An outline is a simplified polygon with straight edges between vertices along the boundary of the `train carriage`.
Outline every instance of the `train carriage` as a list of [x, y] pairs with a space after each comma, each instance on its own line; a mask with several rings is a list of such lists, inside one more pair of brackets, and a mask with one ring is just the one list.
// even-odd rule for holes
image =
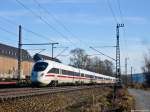
[[76, 68], [71, 66], [65, 65], [64, 64], [49, 60], [41, 60], [37, 62], [36, 62], [34, 66], [33, 66], [31, 78], [33, 84], [36, 85], [41, 85], [46, 86], [51, 84], [52, 85], [64, 83], [83, 83], [87, 84], [94, 83], [100, 84], [105, 83], [115, 83], [115, 78], [113, 77], [108, 76], [101, 74], [96, 73], [81, 69]]

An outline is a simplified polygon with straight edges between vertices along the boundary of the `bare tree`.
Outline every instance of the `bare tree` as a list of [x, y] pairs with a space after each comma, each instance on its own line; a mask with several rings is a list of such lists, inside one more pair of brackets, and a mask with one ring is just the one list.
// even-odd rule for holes
[[145, 73], [145, 78], [146, 78], [145, 82], [147, 86], [150, 86], [150, 51], [149, 49], [149, 54], [146, 54], [144, 57], [144, 62], [145, 62], [143, 67], [142, 68], [144, 75]]
[[142, 67], [143, 72], [145, 73], [146, 72], [150, 72], [150, 59], [147, 54], [146, 56], [145, 54], [144, 59], [144, 67]]
[[90, 59], [91, 61], [89, 62], [92, 62], [88, 65], [90, 65], [87, 69], [91, 71], [96, 72], [102, 74], [108, 75], [112, 76], [113, 74], [113, 63], [111, 61], [107, 60], [102, 61], [100, 58], [96, 57]]
[[72, 56], [71, 55], [70, 61], [70, 65], [76, 67], [88, 70], [94, 72], [98, 73], [112, 76], [113, 74], [113, 63], [111, 61], [107, 60], [102, 61], [100, 58], [96, 57], [96, 56], [92, 58], [88, 57], [87, 52], [86, 54], [85, 50], [79, 48], [71, 50], [71, 52], [70, 52]]
[[110, 74], [111, 76], [115, 73], [113, 73], [113, 69], [114, 67], [112, 62], [108, 60], [105, 60], [104, 62], [106, 70], [106, 74]]
[[76, 67], [81, 68], [85, 68], [87, 64], [88, 57], [85, 51], [85, 50], [78, 48], [71, 50], [70, 53], [72, 56], [70, 58], [70, 65]]

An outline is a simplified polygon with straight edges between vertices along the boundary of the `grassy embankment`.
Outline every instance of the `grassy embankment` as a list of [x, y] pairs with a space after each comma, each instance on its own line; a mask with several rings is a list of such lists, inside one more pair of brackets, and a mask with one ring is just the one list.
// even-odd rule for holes
[[31, 97], [9, 101], [1, 102], [0, 105], [0, 112], [100, 112], [105, 111], [109, 112], [113, 110], [111, 109], [117, 109], [114, 111], [123, 112], [128, 112], [133, 106], [134, 102], [133, 98], [129, 95], [126, 89], [120, 89], [117, 93], [117, 98], [115, 102], [113, 102], [112, 101], [112, 90], [108, 88], [104, 88], [98, 89], [99, 88], [95, 89], [89, 89], [78, 91], [71, 92], [65, 93], [60, 93], [52, 95], [44, 95]]

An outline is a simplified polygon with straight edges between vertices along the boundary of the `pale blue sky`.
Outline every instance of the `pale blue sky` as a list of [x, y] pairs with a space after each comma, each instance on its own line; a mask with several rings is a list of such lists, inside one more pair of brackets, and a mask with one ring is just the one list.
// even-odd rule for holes
[[[40, 19], [36, 17], [30, 12], [17, 3], [16, 0], [1, 0], [0, 9], [0, 28], [6, 29], [12, 32], [17, 34], [15, 35], [10, 34], [0, 29], [0, 42], [3, 43], [15, 46], [17, 46], [18, 39], [17, 35], [18, 33], [18, 28], [17, 24], [21, 24], [22, 26], [40, 34], [44, 35], [46, 37], [38, 37], [30, 33], [23, 30], [23, 42], [26, 43], [52, 42], [51, 40], [61, 43], [59, 46], [70, 47], [64, 54], [69, 54], [68, 52], [72, 49], [78, 47], [82, 48], [86, 50], [88, 54], [98, 54], [90, 49], [89, 50], [89, 46], [110, 46], [115, 45], [116, 37], [116, 22], [113, 17], [109, 7], [107, 0], [36, 0], [41, 4], [41, 6], [47, 9], [57, 20], [65, 25], [69, 31], [69, 32], [64, 29], [59, 23], [54, 20], [52, 16], [50, 16], [41, 9], [35, 4], [34, 0], [20, 0], [24, 5], [32, 10], [39, 15], [58, 31], [52, 29], [41, 21]], [[150, 39], [149, 37], [150, 33], [149, 29], [150, 19], [150, 12], [149, 14], [150, 6], [150, 0], [119, 0], [123, 16], [125, 26], [124, 31], [122, 27], [120, 31], [121, 55], [121, 59], [122, 71], [124, 71], [124, 58], [129, 56], [129, 66], [133, 66], [135, 68], [135, 72], [140, 72], [143, 64], [143, 56], [147, 51], [150, 47], [149, 42], [150, 44]], [[121, 22], [118, 4], [116, 0], [108, 0], [109, 1], [116, 16], [118, 22]], [[96, 48], [106, 54], [115, 58], [115, 48]], [[32, 48], [45, 48], [47, 49], [43, 54], [51, 55], [51, 51], [50, 46], [35, 46]], [[70, 57], [58, 57], [65, 63], [67, 63]], [[13, 25], [3, 19], [3, 17], [12, 21], [17, 25]], [[56, 56], [62, 49], [58, 48], [55, 52]], [[31, 46], [24, 46], [23, 48], [27, 49], [31, 48]], [[60, 32], [65, 38], [61, 36], [58, 32]], [[103, 59], [107, 57], [99, 56]], [[32, 54], [38, 51], [32, 51]]]

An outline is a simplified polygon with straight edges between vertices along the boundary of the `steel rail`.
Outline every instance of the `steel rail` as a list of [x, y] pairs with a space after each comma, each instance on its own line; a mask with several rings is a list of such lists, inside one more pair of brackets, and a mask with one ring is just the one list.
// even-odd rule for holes
[[34, 96], [43, 95], [50, 94], [54, 94], [64, 92], [68, 92], [80, 90], [85, 89], [89, 89], [99, 87], [103, 87], [101, 86], [70, 86], [66, 87], [62, 87], [48, 88], [34, 88], [28, 91], [27, 90], [12, 92], [6, 92], [0, 93], [0, 101], [2, 102], [8, 100], [20, 98], [22, 98]]

